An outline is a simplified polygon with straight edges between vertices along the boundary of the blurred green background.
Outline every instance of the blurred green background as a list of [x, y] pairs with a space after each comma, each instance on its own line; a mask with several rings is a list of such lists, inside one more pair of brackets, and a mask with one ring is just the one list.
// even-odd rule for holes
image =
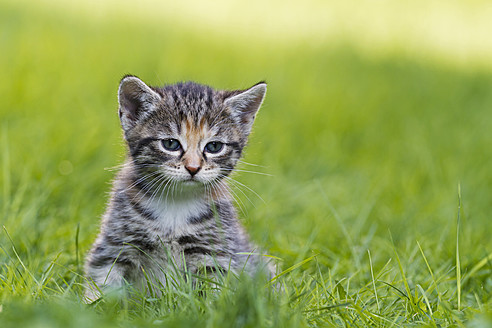
[[[110, 169], [123, 161], [125, 152], [118, 120], [116, 90], [121, 76], [134, 73], [152, 86], [190, 80], [225, 89], [246, 88], [263, 79], [268, 82], [267, 98], [257, 118], [244, 161], [258, 165], [241, 167], [271, 175], [240, 173], [235, 178], [255, 191], [263, 200], [244, 187], [236, 191], [242, 219], [253, 239], [274, 255], [282, 258], [284, 269], [316, 253], [321, 272], [329, 272], [337, 280], [352, 276], [355, 285], [367, 283], [368, 249], [375, 269], [381, 269], [394, 254], [392, 239], [409, 277], [428, 272], [415, 242], [421, 243], [431, 265], [444, 275], [443, 281], [456, 285], [456, 245], [459, 185], [461, 190], [460, 241], [461, 270], [464, 276], [482, 260], [489, 259], [474, 272], [476, 283], [463, 286], [468, 308], [490, 311], [492, 232], [492, 38], [492, 7], [488, 1], [301, 1], [177, 1], [0, 1], [0, 149], [1, 217], [0, 250], [2, 287], [0, 302], [6, 304], [16, 298], [31, 299], [32, 295], [13, 272], [26, 265], [33, 276], [40, 276], [52, 261], [59, 263], [54, 280], [72, 279], [96, 235], [115, 171]], [[317, 269], [307, 265], [305, 273]]]

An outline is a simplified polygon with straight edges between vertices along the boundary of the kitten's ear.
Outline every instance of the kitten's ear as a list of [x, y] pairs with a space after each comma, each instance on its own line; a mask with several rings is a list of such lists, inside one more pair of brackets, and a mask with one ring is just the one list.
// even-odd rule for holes
[[260, 82], [252, 87], [238, 94], [236, 94], [228, 98], [224, 101], [224, 105], [225, 105], [231, 109], [233, 113], [239, 120], [247, 129], [247, 134], [250, 131], [256, 114], [260, 107], [263, 101], [266, 92], [267, 86], [265, 82]]
[[161, 96], [144, 83], [142, 80], [134, 76], [126, 76], [121, 80], [118, 91], [119, 113], [120, 120], [124, 131], [126, 131], [134, 127], [136, 123], [148, 113], [157, 107], [158, 104], [161, 99]]

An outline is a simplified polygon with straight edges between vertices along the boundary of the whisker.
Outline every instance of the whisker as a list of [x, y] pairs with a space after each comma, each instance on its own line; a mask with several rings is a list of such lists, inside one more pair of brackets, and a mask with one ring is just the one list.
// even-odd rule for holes
[[247, 170], [237, 169], [234, 171], [241, 172], [250, 173], [262, 175], [267, 176], [273, 177], [274, 175], [267, 173], [260, 172]]
[[[228, 198], [228, 194], [225, 192], [230, 190], [226, 183], [223, 183], [220, 181], [213, 180], [215, 181], [211, 181], [211, 187], [212, 187], [214, 191], [218, 192], [220, 195], [221, 196], [225, 198]], [[229, 195], [230, 197], [230, 194]]]
[[[172, 192], [173, 195], [176, 195], [177, 189], [179, 183], [177, 179], [175, 179], [174, 182]], [[174, 197], [172, 199], [173, 201], [173, 205], [174, 203]]]
[[232, 193], [233, 197], [233, 198], [236, 202], [236, 203], [240, 209], [243, 215], [246, 215], [246, 212], [244, 203], [241, 199], [236, 193], [233, 189], [228, 190]]
[[171, 176], [171, 179], [170, 179], [168, 184], [166, 185], [167, 189], [165, 201], [167, 204], [169, 192], [171, 189], [171, 187], [173, 183], [173, 179]]
[[147, 179], [160, 173], [159, 171], [155, 171], [153, 172], [145, 175], [140, 178], [134, 182], [124, 189], [124, 191], [126, 191], [132, 188], [141, 182]]
[[[233, 198], [243, 214], [244, 215], [246, 215], [245, 208], [245, 206], [242, 200], [241, 199], [235, 192], [232, 188], [227, 188]], [[224, 175], [221, 176], [225, 177]]]
[[246, 170], [239, 169], [235, 169], [221, 168], [221, 170], [228, 171], [243, 172], [247, 173], [251, 173], [261, 175], [273, 177], [273, 175], [271, 174], [261, 172]]
[[104, 168], [104, 170], [111, 171], [121, 170], [123, 168], [128, 167], [143, 168], [154, 167], [158, 167], [161, 165], [146, 163], [139, 163], [129, 162], [125, 162], [121, 164], [120, 164], [110, 167]]
[[265, 204], [267, 204], [266, 203], [262, 197], [251, 188], [248, 186], [228, 176], [223, 177], [227, 180], [240, 185], [243, 187], [247, 188], [248, 190], [254, 194]]
[[[166, 177], [159, 177], [158, 175], [158, 177], [151, 180], [151, 182], [150, 182], [145, 185], [144, 186], [145, 189], [147, 189], [138, 200], [137, 202], [139, 202], [151, 191], [153, 187], [159, 183], [160, 183], [161, 179]], [[132, 200], [133, 201], [140, 193], [143, 189], [142, 188]]]
[[162, 197], [164, 194], [167, 188], [166, 197], [164, 201], [167, 202], [167, 194], [169, 190], [169, 189], [168, 185], [169, 186], [172, 180], [172, 177], [170, 177], [167, 181], [163, 188], [162, 192], [160, 194], [159, 198], [159, 202], [161, 202]]
[[232, 183], [233, 183], [237, 189], [238, 190], [242, 193], [253, 206], [255, 209], [256, 207], [255, 205], [251, 200], [246, 194], [240, 187], [241, 186], [234, 184], [237, 183], [238, 182], [231, 179], [232, 178], [224, 177], [227, 179]]
[[160, 182], [158, 187], [157, 188], [153, 193], [150, 198], [149, 202], [152, 203], [155, 198], [156, 195], [160, 193], [160, 191], [161, 187], [165, 184], [168, 178], [167, 177], [163, 177]]
[[204, 185], [205, 189], [205, 194], [207, 197], [208, 198], [212, 198], [211, 195], [211, 193], [209, 193], [209, 186], [206, 184]]
[[256, 164], [246, 162], [242, 160], [238, 160], [238, 162], [243, 164], [252, 166], [266, 168], [266, 166], [264, 166]]

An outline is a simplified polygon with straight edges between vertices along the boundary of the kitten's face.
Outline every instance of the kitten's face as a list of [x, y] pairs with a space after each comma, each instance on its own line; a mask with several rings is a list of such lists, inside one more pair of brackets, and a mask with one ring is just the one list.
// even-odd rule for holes
[[213, 185], [219, 180], [230, 174], [240, 157], [247, 140], [256, 113], [263, 99], [266, 88], [266, 84], [259, 84], [245, 91], [215, 91], [208, 87], [192, 83], [179, 84], [157, 89], [150, 88], [135, 77], [127, 77], [122, 80], [119, 93], [120, 105], [120, 116], [131, 157], [141, 175], [160, 177], [159, 182], [155, 182], [154, 188], [168, 184], [192, 186]]
[[164, 176], [173, 181], [188, 185], [199, 184], [211, 184], [229, 174], [239, 159], [246, 140], [237, 125], [226, 115], [220, 120], [214, 120], [207, 116], [200, 116], [198, 122], [191, 118], [173, 114], [170, 110], [163, 110], [156, 113], [129, 134], [129, 146], [134, 162], [146, 171], [149, 171], [149, 165], [155, 165]]

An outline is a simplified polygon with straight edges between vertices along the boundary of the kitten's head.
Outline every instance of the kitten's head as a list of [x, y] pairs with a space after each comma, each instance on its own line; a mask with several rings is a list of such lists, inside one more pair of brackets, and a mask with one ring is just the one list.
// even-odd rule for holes
[[190, 82], [171, 85], [160, 88], [150, 87], [135, 76], [126, 76], [121, 81], [118, 95], [120, 120], [129, 149], [131, 159], [141, 174], [152, 174], [160, 176], [163, 181], [175, 182], [184, 185], [211, 185], [229, 174], [237, 163], [246, 144], [256, 114], [263, 100], [266, 90], [266, 84], [261, 82], [246, 90], [226, 91], [218, 91], [206, 86]]

